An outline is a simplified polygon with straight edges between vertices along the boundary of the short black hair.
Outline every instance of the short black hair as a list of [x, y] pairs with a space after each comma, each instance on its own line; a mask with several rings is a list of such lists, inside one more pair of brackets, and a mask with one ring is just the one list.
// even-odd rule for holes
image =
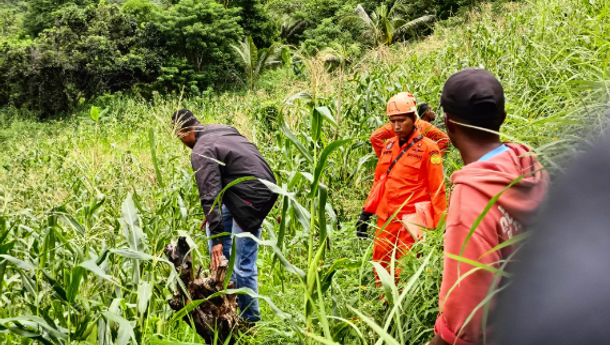
[[187, 129], [192, 127], [199, 123], [197, 119], [191, 111], [186, 109], [181, 109], [172, 114], [172, 124], [177, 131]]
[[417, 112], [420, 117], [430, 109], [431, 109], [431, 106], [429, 104], [425, 103], [420, 103], [417, 108]]
[[498, 131], [505, 117], [505, 101], [503, 89], [499, 81], [489, 72], [483, 69], [475, 68], [467, 68], [452, 75], [446, 82], [443, 88], [441, 99], [441, 105], [444, 111], [468, 124]]

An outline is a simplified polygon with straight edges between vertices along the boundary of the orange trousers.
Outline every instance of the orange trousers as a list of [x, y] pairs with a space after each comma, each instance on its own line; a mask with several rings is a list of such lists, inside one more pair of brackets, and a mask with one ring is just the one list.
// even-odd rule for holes
[[[390, 266], [393, 255], [395, 262], [401, 258], [410, 250], [414, 240], [408, 232], [399, 221], [392, 221], [383, 229], [382, 229], [387, 220], [378, 218], [377, 223], [378, 228], [375, 237], [373, 249], [373, 261], [379, 263], [391, 274], [389, 267]], [[397, 279], [401, 271], [399, 265], [395, 264], [395, 278]], [[380, 284], [377, 272], [375, 272], [377, 284], [378, 286]]]

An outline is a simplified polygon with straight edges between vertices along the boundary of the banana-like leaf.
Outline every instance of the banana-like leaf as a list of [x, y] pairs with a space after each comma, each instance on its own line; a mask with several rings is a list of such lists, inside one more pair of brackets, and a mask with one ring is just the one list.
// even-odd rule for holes
[[435, 21], [436, 17], [433, 15], [425, 15], [412, 20], [404, 24], [403, 24], [395, 29], [393, 35], [395, 36], [403, 34], [407, 31], [415, 28], [421, 25], [425, 24], [429, 24]]
[[90, 117], [93, 121], [98, 122], [100, 115], [100, 108], [96, 106], [92, 106], [90, 109]]
[[374, 23], [364, 9], [360, 4], [358, 4], [355, 9], [356, 14], [365, 24], [371, 28], [375, 28], [375, 24]]

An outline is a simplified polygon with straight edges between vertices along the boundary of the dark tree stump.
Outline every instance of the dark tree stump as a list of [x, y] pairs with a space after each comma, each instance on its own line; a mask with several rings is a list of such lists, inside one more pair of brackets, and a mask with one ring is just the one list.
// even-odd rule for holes
[[[165, 254], [174, 265], [189, 295], [185, 294], [180, 285], [173, 294], [173, 298], [169, 303], [170, 307], [176, 311], [180, 310], [192, 300], [204, 299], [217, 292], [222, 290], [227, 271], [228, 261], [224, 260], [217, 270], [212, 270], [208, 277], [201, 277], [201, 266], [198, 270], [196, 275], [193, 274], [190, 248], [186, 241], [185, 237], [179, 237], [177, 244], [171, 243], [165, 247]], [[220, 344], [238, 327], [237, 300], [237, 294], [219, 296], [204, 302], [183, 318], [184, 321], [195, 327], [198, 334], [203, 337], [208, 344], [212, 343], [216, 333]], [[233, 288], [233, 282], [229, 282], [228, 288]]]

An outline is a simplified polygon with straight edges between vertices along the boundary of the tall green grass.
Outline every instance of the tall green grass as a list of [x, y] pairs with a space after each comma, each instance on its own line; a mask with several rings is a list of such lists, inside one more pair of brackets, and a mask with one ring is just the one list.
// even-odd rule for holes
[[[386, 99], [404, 89], [414, 92], [420, 101], [436, 104], [443, 82], [453, 73], [467, 66], [484, 66], [500, 78], [507, 96], [508, 119], [501, 131], [506, 139], [532, 145], [553, 173], [561, 173], [561, 157], [574, 152], [577, 144], [592, 135], [606, 132], [602, 110], [608, 105], [610, 45], [609, 6], [605, 1], [552, 0], [487, 6], [439, 24], [434, 35], [424, 41], [375, 50], [345, 72], [326, 72], [319, 61], [311, 60], [304, 76], [295, 76], [284, 70], [273, 72], [258, 83], [266, 89], [244, 94], [207, 95], [182, 101], [182, 106], [191, 109], [205, 122], [230, 123], [255, 142], [276, 172], [279, 201], [265, 223], [258, 264], [263, 319], [252, 333], [235, 335], [239, 343], [419, 344], [429, 340], [438, 310], [438, 292], [442, 267], [442, 227], [428, 234], [402, 261], [402, 278], [397, 286], [388, 274], [381, 289], [375, 288], [371, 259], [372, 241], [356, 240], [354, 224], [371, 183], [375, 159], [367, 139], [372, 130], [383, 123]], [[119, 95], [98, 98], [93, 104], [101, 109], [99, 120], [91, 120], [88, 103], [71, 118], [41, 123], [22, 119], [16, 110], [4, 109], [0, 119], [0, 142], [4, 150], [0, 162], [0, 342], [10, 344], [37, 342], [52, 344], [84, 343], [117, 344], [135, 343], [174, 344], [200, 342], [200, 338], [186, 324], [174, 318], [167, 302], [176, 283], [173, 268], [163, 259], [163, 246], [184, 233], [195, 247], [194, 262], [207, 263], [206, 237], [199, 229], [202, 214], [186, 148], [172, 135], [168, 117], [178, 106], [178, 97], [157, 95], [151, 100]], [[445, 157], [446, 176], [462, 165], [454, 148]], [[379, 299], [385, 293], [387, 306]]]

